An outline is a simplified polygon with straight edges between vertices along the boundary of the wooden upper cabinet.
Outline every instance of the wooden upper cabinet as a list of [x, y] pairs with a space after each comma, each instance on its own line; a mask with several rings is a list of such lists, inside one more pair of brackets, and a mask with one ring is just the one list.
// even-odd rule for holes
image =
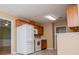
[[36, 30], [37, 30], [37, 34], [34, 35], [39, 36], [43, 35], [43, 26], [42, 26], [36, 22], [31, 20], [25, 20], [17, 19], [16, 21], [16, 25], [17, 27], [27, 23], [33, 25]]
[[43, 31], [44, 33], [43, 28], [42, 26], [38, 26], [39, 28], [38, 33], [41, 35], [43, 35]]
[[79, 23], [78, 14], [78, 5], [74, 4], [69, 4], [71, 5], [67, 5], [67, 10], [66, 8], [67, 14], [67, 21], [68, 27], [79, 27]]
[[36, 30], [37, 28], [37, 34], [34, 35], [43, 35], [44, 30], [43, 32], [43, 26], [36, 25], [35, 28]]
[[26, 23], [24, 22], [22, 22], [22, 21], [18, 19], [17, 21], [16, 19], [16, 25], [17, 27], [22, 25]]
[[31, 21], [27, 20], [16, 19], [16, 25], [17, 27], [27, 23], [30, 24], [30, 22]]

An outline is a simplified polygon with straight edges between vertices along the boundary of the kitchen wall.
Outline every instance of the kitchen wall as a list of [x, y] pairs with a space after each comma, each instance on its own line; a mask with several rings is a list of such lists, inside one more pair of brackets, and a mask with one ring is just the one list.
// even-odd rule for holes
[[62, 20], [54, 23], [45, 23], [41, 24], [44, 28], [44, 35], [40, 38], [43, 39], [47, 39], [47, 47], [48, 49], [52, 49], [54, 46], [55, 33], [55, 28], [58, 26], [66, 26], [67, 28], [67, 32], [70, 32], [69, 28], [67, 26], [67, 21], [66, 20]]
[[47, 48], [49, 49], [53, 49], [53, 28], [52, 23], [45, 23], [41, 25], [44, 27], [44, 35], [40, 38], [43, 39], [47, 39]]
[[65, 20], [61, 20], [59, 21], [54, 23], [54, 32], [56, 29], [56, 27], [66, 26], [67, 30], [67, 32], [69, 32], [69, 28], [67, 26], [67, 21]]
[[67, 20], [65, 19], [66, 20], [61, 20], [57, 22], [54, 23], [54, 31], [56, 27], [66, 26], [67, 30], [67, 32], [72, 32], [72, 31], [67, 25]]

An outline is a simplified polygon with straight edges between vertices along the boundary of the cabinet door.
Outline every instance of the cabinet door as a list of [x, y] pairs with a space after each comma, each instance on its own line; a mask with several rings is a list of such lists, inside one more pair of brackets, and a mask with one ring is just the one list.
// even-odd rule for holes
[[43, 35], [43, 27], [42, 26], [38, 26], [38, 33], [41, 35]]
[[18, 19], [17, 21], [16, 19], [16, 26], [21, 26], [22, 25], [26, 23], [24, 22], [22, 22], [22, 21]]
[[43, 35], [43, 27], [41, 26], [36, 25], [35, 28], [35, 30], [36, 28], [38, 32], [36, 32], [38, 33], [34, 35]]
[[47, 40], [41, 40], [41, 48], [42, 50], [47, 48]]
[[74, 5], [68, 5], [67, 8], [67, 19], [68, 27], [72, 27], [79, 26], [78, 23], [78, 8], [76, 4], [72, 4]]

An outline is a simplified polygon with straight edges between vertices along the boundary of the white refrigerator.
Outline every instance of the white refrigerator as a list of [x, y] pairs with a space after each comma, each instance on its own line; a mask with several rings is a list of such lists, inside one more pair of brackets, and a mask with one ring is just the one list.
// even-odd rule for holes
[[20, 54], [26, 54], [26, 55], [34, 52], [34, 27], [33, 26], [28, 24], [23, 24], [25, 25], [19, 26], [17, 28], [17, 53]]

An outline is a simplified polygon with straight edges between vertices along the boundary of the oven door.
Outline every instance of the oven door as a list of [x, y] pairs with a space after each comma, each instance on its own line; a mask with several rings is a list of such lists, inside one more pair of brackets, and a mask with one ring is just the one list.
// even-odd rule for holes
[[40, 51], [41, 49], [41, 40], [35, 40], [35, 51]]

